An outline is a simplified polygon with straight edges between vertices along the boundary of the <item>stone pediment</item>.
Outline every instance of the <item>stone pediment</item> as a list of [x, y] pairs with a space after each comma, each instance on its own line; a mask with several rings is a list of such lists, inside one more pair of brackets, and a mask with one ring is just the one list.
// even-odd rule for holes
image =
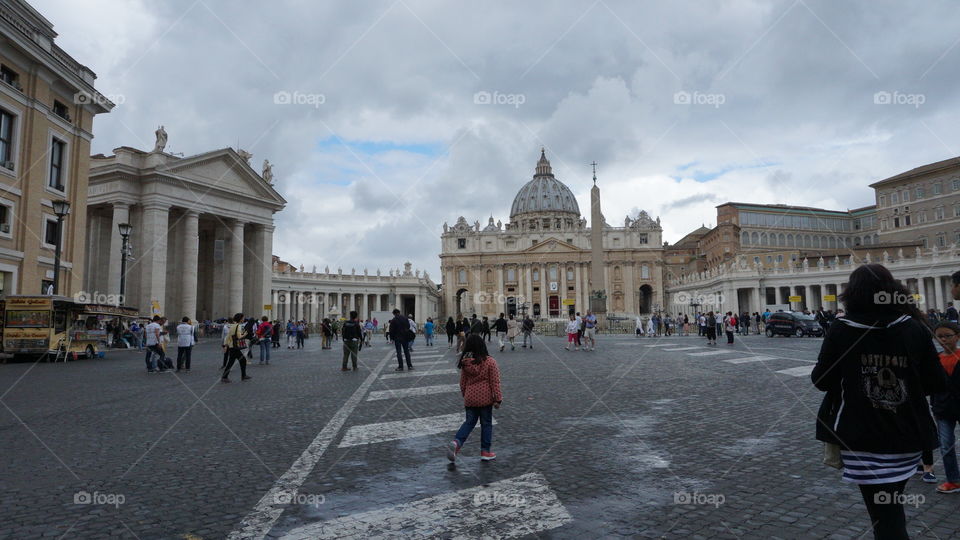
[[580, 252], [581, 250], [572, 244], [552, 238], [550, 238], [526, 249], [522, 252], [527, 253], [562, 253], [567, 252], [571, 253]]
[[227, 148], [189, 157], [169, 163], [158, 169], [158, 172], [166, 173], [173, 176], [205, 185], [214, 190], [223, 190], [254, 197], [265, 202], [282, 205], [286, 203], [285, 199], [271, 186], [238, 154], [233, 149]]

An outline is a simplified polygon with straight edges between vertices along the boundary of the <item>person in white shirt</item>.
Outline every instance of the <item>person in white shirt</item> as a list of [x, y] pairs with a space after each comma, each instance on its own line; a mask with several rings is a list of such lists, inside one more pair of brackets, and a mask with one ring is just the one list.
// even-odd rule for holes
[[573, 344], [576, 346], [575, 350], [579, 351], [579, 345], [576, 344], [576, 335], [580, 328], [580, 324], [578, 320], [574, 315], [570, 315], [570, 319], [566, 327], [566, 331], [568, 339], [567, 345], [565, 346], [565, 350], [570, 350], [570, 345]]
[[[231, 324], [229, 320], [224, 320], [221, 329], [221, 342], [225, 342], [226, 339], [231, 329]], [[229, 355], [229, 350], [224, 350], [221, 369], [225, 369], [228, 361]]]
[[635, 333], [636, 337], [641, 337], [644, 332], [643, 322], [640, 316], [638, 315], [635, 320]]
[[183, 369], [189, 373], [191, 365], [192, 348], [195, 343], [194, 329], [188, 317], [183, 317], [181, 323], [177, 327], [177, 343], [178, 349], [176, 371], [179, 372]]
[[[164, 355], [160, 346], [161, 338], [161, 327], [159, 323], [160, 317], [155, 315], [152, 320], [146, 327], [145, 331], [146, 345], [147, 349], [145, 359], [147, 369], [149, 373], [162, 372], [167, 372], [164, 360]], [[160, 357], [158, 370], [158, 360], [154, 358], [154, 354]]]
[[408, 318], [410, 329], [413, 334], [413, 338], [409, 342], [409, 350], [411, 351], [415, 350], [413, 348], [414, 343], [418, 330], [418, 326], [415, 321], [413, 315], [409, 315]]

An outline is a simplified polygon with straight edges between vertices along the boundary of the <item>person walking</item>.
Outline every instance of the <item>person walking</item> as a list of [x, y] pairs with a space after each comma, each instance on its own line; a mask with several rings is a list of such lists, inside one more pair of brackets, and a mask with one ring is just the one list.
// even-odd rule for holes
[[569, 315], [569, 321], [566, 327], [566, 331], [568, 340], [565, 350], [570, 350], [570, 346], [573, 345], [576, 351], [579, 351], [579, 346], [576, 341], [576, 336], [580, 326], [576, 319], [575, 315]]
[[349, 312], [349, 320], [345, 322], [342, 329], [343, 354], [341, 371], [351, 371], [348, 367], [348, 358], [352, 360], [352, 367], [353, 371], [358, 371], [358, 353], [361, 342], [363, 338], [361, 326], [358, 320], [358, 315], [356, 311]]
[[498, 340], [499, 351], [503, 351], [505, 347], [504, 339], [507, 335], [508, 325], [504, 313], [500, 313], [498, 319], [493, 323], [492, 328], [496, 333]]
[[644, 331], [642, 318], [638, 314], [635, 319], [635, 337], [639, 338], [639, 337], [643, 336]]
[[445, 325], [445, 331], [448, 338], [448, 349], [452, 347], [454, 343], [454, 339], [457, 333], [457, 325], [454, 321], [453, 317], [451, 315]]
[[244, 330], [243, 323], [244, 317], [242, 313], [236, 313], [233, 318], [233, 322], [228, 333], [223, 342], [223, 347], [228, 351], [228, 361], [222, 373], [221, 382], [226, 383], [230, 383], [229, 374], [231, 369], [235, 362], [239, 362], [241, 373], [241, 380], [248, 380], [252, 378], [246, 374], [246, 367], [247, 363], [243, 350], [246, 346], [247, 335]]
[[492, 410], [500, 408], [503, 398], [500, 383], [500, 374], [496, 361], [489, 355], [482, 337], [478, 335], [471, 335], [466, 342], [465, 348], [456, 367], [461, 370], [459, 385], [464, 401], [466, 419], [457, 432], [454, 439], [447, 446], [447, 457], [453, 464], [479, 419], [481, 425], [481, 449], [480, 460], [485, 461], [496, 459], [496, 454], [492, 452], [493, 420]]
[[414, 343], [419, 329], [414, 319], [414, 317], [412, 314], [407, 317], [409, 324], [409, 328], [410, 332], [408, 335], [408, 346], [411, 353], [414, 349]]
[[734, 333], [737, 329], [738, 325], [737, 317], [732, 314], [733, 313], [728, 311], [723, 319], [724, 328], [727, 338], [727, 345], [734, 345]]
[[287, 349], [294, 349], [296, 342], [296, 325], [293, 320], [288, 320], [286, 326]]
[[180, 372], [183, 368], [186, 372], [190, 372], [191, 364], [192, 349], [195, 344], [194, 328], [190, 323], [189, 317], [183, 317], [180, 324], [177, 327], [177, 346], [178, 344], [177, 357], [176, 372]]
[[[482, 317], [481, 338], [482, 336], [488, 344], [491, 340], [491, 326], [489, 322], [488, 317]], [[501, 313], [501, 317], [503, 316]]]
[[534, 323], [532, 319], [527, 315], [522, 322], [521, 327], [523, 335], [523, 347], [526, 348], [529, 339], [529, 348], [532, 349], [533, 347], [533, 341], [532, 337], [534, 329]]
[[302, 349], [305, 343], [306, 329], [306, 322], [302, 320], [296, 324], [295, 332], [296, 348], [298, 349]]
[[375, 326], [371, 320], [367, 319], [363, 325], [364, 335], [364, 345], [368, 347], [371, 345], [372, 340], [372, 336], [375, 331]]
[[595, 350], [596, 340], [597, 322], [598, 324], [597, 318], [589, 309], [584, 318], [584, 336], [589, 344], [589, 350], [585, 344], [583, 349], [592, 351]]
[[507, 328], [507, 338], [513, 352], [515, 349], [515, 339], [519, 333], [519, 324], [512, 314], [510, 314], [506, 322]]
[[705, 331], [708, 342], [708, 345], [716, 345], [716, 336], [717, 338], [716, 330], [717, 326], [716, 322], [716, 318], [712, 310], [706, 314], [705, 319]]
[[825, 393], [816, 421], [816, 439], [838, 447], [844, 481], [858, 484], [876, 539], [908, 539], [902, 496], [905, 485], [920, 463], [923, 451], [938, 448], [938, 433], [924, 394], [941, 393], [947, 389], [945, 374], [922, 316], [913, 304], [883, 301], [884, 297], [909, 298], [911, 293], [881, 264], [862, 265], [852, 272], [840, 297], [847, 314], [829, 328], [811, 375], [813, 385]]
[[[146, 348], [145, 361], [148, 373], [166, 372], [165, 363], [162, 361], [164, 357], [160, 344], [161, 336], [160, 317], [155, 315], [150, 323], [146, 325], [145, 334], [145, 340]], [[159, 361], [153, 358], [154, 354], [158, 357]]]
[[647, 336], [653, 338], [651, 337], [655, 337], [656, 329], [655, 319], [652, 315], [647, 321]]
[[575, 320], [577, 321], [578, 327], [575, 339], [577, 350], [580, 348], [584, 329], [584, 323], [582, 318], [580, 312], [575, 312]]
[[260, 350], [259, 364], [264, 365], [270, 365], [270, 356], [273, 345], [273, 341], [272, 337], [274, 333], [274, 329], [267, 316], [262, 316], [261, 322], [257, 328], [257, 334]]
[[423, 330], [425, 341], [425, 346], [433, 346], [434, 322], [429, 316], [423, 326]]
[[[931, 396], [931, 405], [938, 432], [941, 457], [946, 481], [937, 487], [939, 493], [960, 493], [960, 468], [957, 461], [955, 429], [960, 420], [960, 369], [956, 369], [960, 356], [957, 345], [960, 334], [960, 324], [948, 321], [939, 322], [934, 332], [937, 340], [943, 349], [939, 359], [947, 377], [946, 391]], [[926, 480], [926, 470], [923, 478]]]
[[281, 325], [279, 320], [275, 320], [272, 324], [272, 348], [281, 348], [280, 341]]
[[413, 370], [410, 354], [409, 341], [410, 327], [410, 323], [407, 318], [402, 315], [398, 309], [394, 309], [392, 313], [394, 316], [389, 323], [389, 330], [391, 337], [396, 349], [396, 353], [398, 364], [396, 371], [404, 371], [404, 359], [409, 370]]

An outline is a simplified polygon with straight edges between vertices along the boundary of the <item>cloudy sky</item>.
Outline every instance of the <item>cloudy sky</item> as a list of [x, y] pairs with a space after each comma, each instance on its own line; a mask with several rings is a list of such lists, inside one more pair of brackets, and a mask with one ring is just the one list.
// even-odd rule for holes
[[398, 268], [406, 259], [438, 276], [439, 235], [444, 221], [507, 219], [514, 194], [531, 176], [542, 145], [557, 176], [574, 191], [582, 208], [589, 208], [590, 162], [597, 161], [605, 217], [613, 225], [642, 208], [662, 219], [666, 241], [673, 242], [702, 223], [713, 224], [716, 204], [731, 200], [847, 209], [874, 204], [868, 184], [922, 164], [960, 155], [957, 119], [960, 43], [955, 2], [817, 1], [644, 2], [604, 0], [578, 2], [304, 1], [195, 1], [33, 0], [33, 5], [56, 26], [58, 44], [98, 74], [97, 88], [120, 104], [95, 122], [94, 154], [125, 145], [150, 150], [156, 125], [166, 125], [169, 151], [191, 154], [238, 144], [253, 153], [256, 166], [269, 157], [288, 206], [277, 217], [275, 254], [297, 264], [350, 268]]

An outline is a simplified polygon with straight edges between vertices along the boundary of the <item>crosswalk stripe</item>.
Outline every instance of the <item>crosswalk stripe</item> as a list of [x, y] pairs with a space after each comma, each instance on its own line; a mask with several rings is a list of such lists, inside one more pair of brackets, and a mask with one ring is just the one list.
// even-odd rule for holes
[[809, 375], [812, 371], [815, 365], [807, 365], [776, 371], [779, 373], [796, 377], [800, 377]]
[[531, 535], [557, 528], [573, 520], [571, 515], [559, 500], [541, 473], [529, 473], [524, 475], [472, 488], [447, 493], [391, 507], [358, 513], [340, 518], [308, 524], [294, 529], [281, 538], [287, 540], [392, 538], [423, 538], [439, 536], [446, 538], [508, 538]]
[[669, 352], [684, 351], [691, 350], [702, 349], [702, 347], [680, 347], [682, 348], [666, 349], [661, 349], [664, 351]]
[[456, 374], [459, 371], [455, 369], [443, 369], [439, 370], [417, 371], [415, 370], [402, 373], [387, 374], [380, 377], [381, 380], [404, 378], [415, 378], [423, 376], [442, 375]]
[[754, 362], [773, 360], [775, 357], [765, 356], [754, 356], [750, 357], [747, 357], [735, 359], [730, 359], [722, 360], [725, 362], [733, 364], [738, 364]]
[[[464, 413], [456, 413], [438, 416], [425, 417], [355, 426], [348, 429], [338, 447], [349, 447], [436, 434], [446, 432], [450, 432], [451, 439], [454, 432], [464, 421]], [[493, 424], [497, 424], [496, 418]]]
[[437, 385], [420, 387], [374, 391], [370, 391], [367, 401], [382, 400], [386, 399], [410, 397], [460, 391], [459, 384], [448, 384], [446, 385]]
[[649, 347], [665, 347], [678, 345], [674, 343], [658, 343], [656, 344], [649, 344], [644, 346]]
[[696, 353], [686, 353], [690, 356], [694, 356], [698, 357], [703, 356], [711, 356], [725, 354], [735, 353], [740, 352], [733, 350], [714, 350], [710, 351]]

